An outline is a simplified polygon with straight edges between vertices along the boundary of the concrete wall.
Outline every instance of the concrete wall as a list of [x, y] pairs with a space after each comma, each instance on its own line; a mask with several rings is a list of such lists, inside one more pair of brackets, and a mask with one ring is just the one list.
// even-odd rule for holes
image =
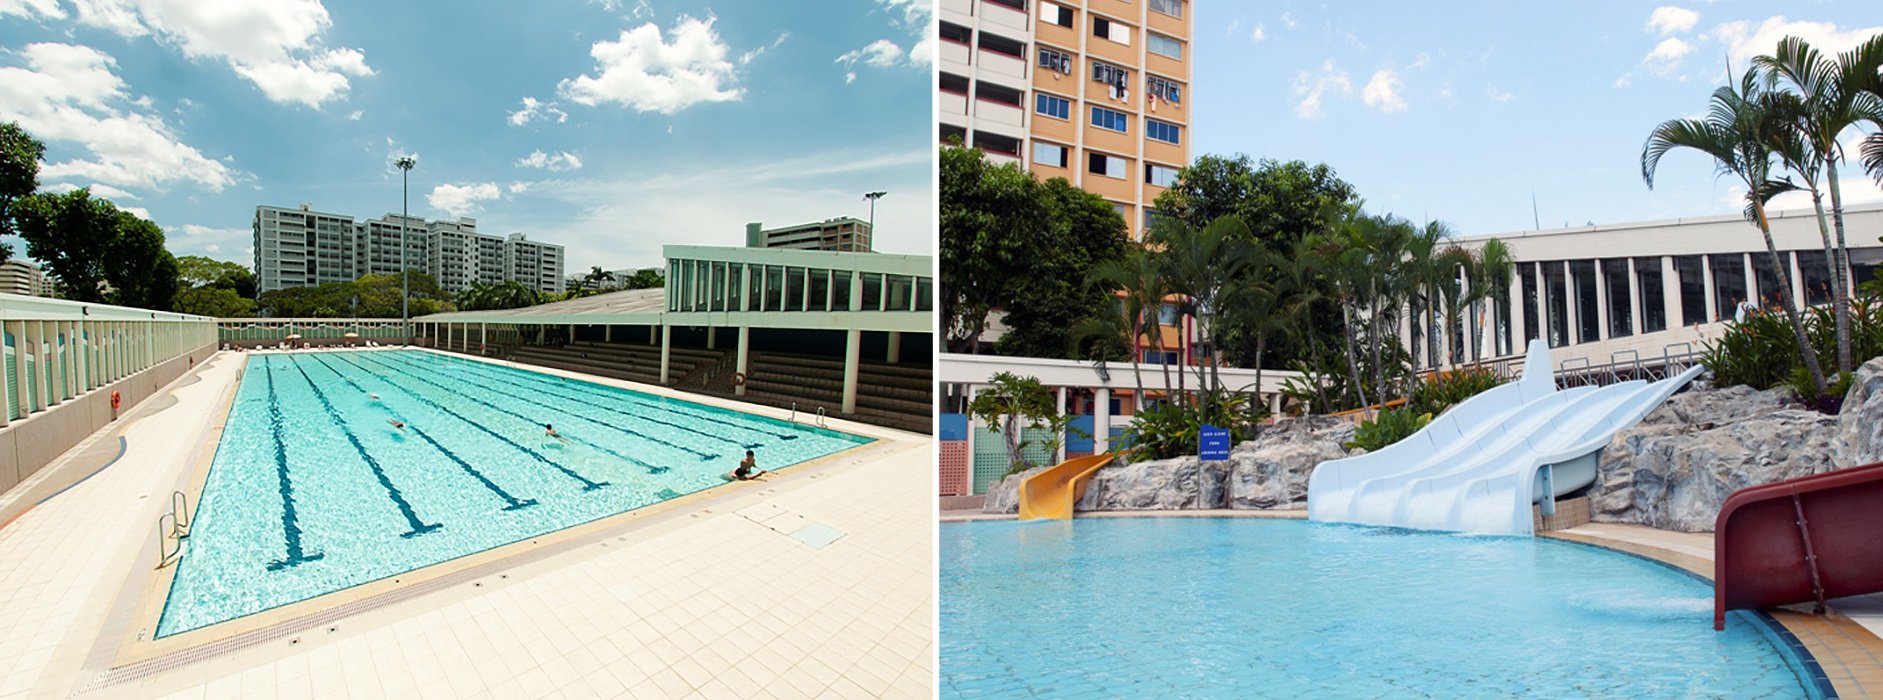
[[126, 413], [214, 354], [217, 346], [209, 344], [54, 406], [0, 429], [0, 494], [8, 491], [88, 437], [114, 422], [110, 396], [115, 389], [121, 396], [120, 414]]

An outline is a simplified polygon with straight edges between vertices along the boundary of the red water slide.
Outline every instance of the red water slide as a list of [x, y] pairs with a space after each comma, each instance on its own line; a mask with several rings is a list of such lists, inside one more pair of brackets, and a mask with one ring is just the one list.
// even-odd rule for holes
[[1822, 612], [1824, 599], [1883, 592], [1883, 462], [1740, 489], [1724, 502], [1715, 527], [1715, 629], [1723, 629], [1725, 611], [1732, 609], [1753, 609], [1815, 601]]

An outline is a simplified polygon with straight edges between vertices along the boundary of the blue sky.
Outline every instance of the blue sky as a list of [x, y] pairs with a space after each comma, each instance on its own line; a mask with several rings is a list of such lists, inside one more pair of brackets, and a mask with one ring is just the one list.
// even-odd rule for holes
[[0, 0], [0, 120], [17, 120], [48, 144], [41, 186], [59, 190], [84, 186], [163, 225], [172, 251], [251, 263], [249, 224], [256, 204], [313, 207], [366, 218], [400, 210], [399, 179], [387, 160], [395, 153], [416, 153], [420, 160], [411, 177], [411, 213], [429, 218], [472, 216], [485, 233], [518, 233], [569, 247], [568, 271], [658, 265], [662, 243], [743, 245], [744, 223], [793, 224], [839, 216], [867, 217], [866, 190], [887, 190], [876, 211], [878, 251], [932, 253], [932, 119], [927, 3], [914, 0], [853, 0], [815, 3], [598, 0], [403, 2], [294, 0], [229, 7], [189, 0]]
[[[1701, 114], [1729, 59], [1737, 72], [1789, 33], [1838, 51], [1883, 30], [1883, 13], [1876, 2], [1652, 2], [1595, 0], [1572, 2], [1449, 2], [1415, 3], [1197, 2], [1194, 155], [1235, 153], [1328, 163], [1359, 190], [1372, 210], [1450, 222], [1462, 235], [1533, 229], [1532, 191], [1543, 227], [1738, 213], [1742, 189], [1714, 176], [1710, 161], [1696, 152], [1680, 150], [1663, 159], [1651, 192], [1640, 177], [1640, 152], [1647, 134], [1662, 120]], [[1883, 201], [1883, 193], [1851, 165], [1840, 170], [1847, 201]], [[1780, 205], [1810, 207], [1808, 197], [1788, 196]]]

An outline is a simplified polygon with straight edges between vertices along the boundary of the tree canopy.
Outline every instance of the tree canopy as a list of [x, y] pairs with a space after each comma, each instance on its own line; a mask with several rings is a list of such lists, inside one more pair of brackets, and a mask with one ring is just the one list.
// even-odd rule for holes
[[[16, 234], [13, 218], [13, 206], [19, 199], [31, 195], [37, 188], [38, 163], [44, 152], [44, 145], [20, 128], [16, 122], [0, 123], [0, 236]], [[10, 245], [0, 244], [0, 262], [5, 262], [13, 252]]]
[[27, 243], [27, 254], [45, 264], [49, 273], [58, 279], [65, 297], [75, 300], [168, 310], [178, 289], [177, 262], [164, 246], [164, 235], [156, 224], [118, 209], [109, 201], [92, 198], [87, 187], [61, 194], [37, 193], [18, 199], [12, 206], [18, 233]]
[[1203, 155], [1182, 171], [1176, 183], [1159, 195], [1155, 203], [1157, 214], [1174, 218], [1200, 230], [1223, 216], [1234, 216], [1246, 226], [1252, 239], [1263, 244], [1269, 252], [1285, 252], [1304, 237], [1325, 227], [1327, 208], [1350, 202], [1358, 196], [1354, 187], [1338, 177], [1330, 166], [1299, 161], [1252, 160], [1248, 155], [1238, 154], [1233, 156]]
[[254, 299], [256, 295], [256, 284], [254, 276], [247, 267], [237, 263], [222, 261], [202, 256], [182, 256], [177, 259], [179, 276], [182, 282], [191, 286], [230, 290], [240, 297]]
[[[348, 317], [395, 318], [400, 316], [401, 279], [398, 274], [369, 274], [351, 282], [338, 282], [268, 291], [260, 294], [260, 306], [269, 316], [332, 318]], [[445, 294], [431, 275], [411, 271], [409, 310], [414, 317], [453, 309]]]

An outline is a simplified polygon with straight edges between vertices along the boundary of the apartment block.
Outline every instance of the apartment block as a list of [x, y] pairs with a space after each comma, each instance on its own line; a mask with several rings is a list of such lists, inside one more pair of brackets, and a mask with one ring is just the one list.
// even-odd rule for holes
[[514, 279], [542, 292], [560, 292], [567, 289], [562, 280], [563, 246], [526, 240], [522, 234], [500, 236], [478, 232], [475, 218], [429, 221], [422, 218], [390, 214], [361, 222], [349, 215], [316, 211], [305, 203], [293, 208], [258, 205], [253, 223], [254, 268], [260, 291], [356, 280], [365, 274], [395, 274], [407, 268], [433, 275], [444, 291], [455, 293], [476, 283], [495, 284]]
[[777, 248], [847, 252], [872, 252], [871, 225], [867, 222], [851, 217], [839, 217], [822, 221], [770, 229], [764, 229], [761, 223], [747, 223], [747, 248]]
[[1137, 238], [1147, 228], [1153, 202], [1189, 161], [1192, 18], [1186, 0], [940, 0], [938, 117], [941, 140], [955, 138], [986, 153], [993, 161], [1016, 163], [1039, 178], [1061, 177], [1112, 202]]
[[50, 286], [43, 272], [35, 265], [22, 259], [10, 259], [0, 264], [0, 293], [6, 293], [27, 296], [46, 296]]

